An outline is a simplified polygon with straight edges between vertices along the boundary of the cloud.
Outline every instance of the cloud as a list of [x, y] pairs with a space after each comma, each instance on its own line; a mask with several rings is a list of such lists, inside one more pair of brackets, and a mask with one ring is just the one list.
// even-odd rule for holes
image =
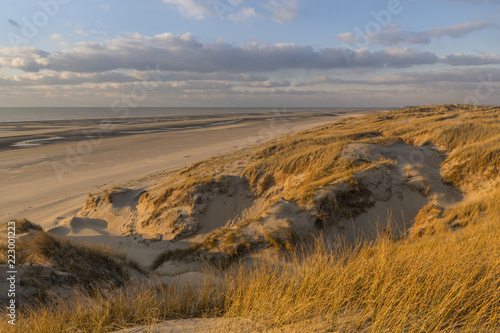
[[61, 34], [55, 33], [51, 35], [50, 35], [49, 39], [53, 41], [63, 41], [64, 39], [64, 38]]
[[404, 31], [399, 27], [394, 24], [383, 29], [377, 34], [369, 34], [365, 36], [362, 36], [358, 33], [349, 32], [340, 34], [332, 38], [353, 45], [362, 44], [366, 44], [366, 42], [377, 44], [396, 45], [401, 43], [412, 44], [427, 44], [431, 42], [431, 37], [428, 32], [408, 32]]
[[260, 1], [258, 6], [254, 7], [244, 6], [245, 2], [242, 0], [163, 0], [164, 3], [175, 5], [182, 15], [189, 18], [203, 19], [209, 16], [217, 16], [221, 19], [227, 18], [234, 22], [245, 22], [251, 19], [261, 17], [268, 17], [281, 24], [287, 23], [295, 20], [300, 12], [299, 0], [280, 0]]
[[271, 88], [286, 87], [290, 87], [292, 83], [288, 80], [282, 81], [275, 81], [267, 80], [265, 81], [257, 82], [253, 82], [241, 84], [241, 86], [244, 86], [258, 88]]
[[112, 7], [108, 4], [102, 4], [104, 5], [100, 5], [100, 8], [106, 11], [107, 11]]
[[22, 75], [17, 75], [12, 77], [12, 81], [28, 86], [31, 85], [77, 85], [85, 83], [123, 83], [141, 81], [132, 75], [117, 72], [97, 73], [73, 73], [65, 72], [61, 73], [55, 72], [45, 72], [43, 73], [30, 73]]
[[483, 65], [500, 64], [500, 55], [496, 54], [465, 55], [461, 53], [457, 53], [457, 54], [445, 56], [446, 57], [441, 58], [441, 61], [447, 64], [454, 66], [468, 66]]
[[298, 15], [299, 9], [299, 0], [272, 0], [266, 3], [262, 6], [267, 9], [271, 12], [271, 16], [273, 20], [277, 22], [282, 24], [290, 22], [295, 20]]
[[21, 28], [21, 26], [17, 21], [10, 19], [8, 19], [8, 23], [12, 26], [17, 28]]
[[449, 36], [453, 38], [458, 38], [466, 35], [473, 32], [493, 27], [498, 27], [491, 23], [483, 21], [477, 21], [475, 22], [468, 22], [460, 24], [452, 25], [434, 29], [429, 30], [429, 34], [434, 37]]
[[371, 34], [369, 33], [365, 36], [361, 36], [360, 32], [355, 33], [353, 32], [343, 33], [335, 36], [332, 38], [352, 45], [363, 44], [367, 42], [376, 44], [395, 45], [403, 43], [406, 44], [429, 44], [433, 38], [446, 37], [459, 38], [464, 36], [473, 32], [479, 31], [490, 28], [498, 28], [497, 25], [484, 21], [476, 21], [442, 27], [420, 32], [410, 31], [403, 31], [398, 25], [391, 25], [386, 27], [376, 34]]
[[[0, 85], [5, 86], [30, 86], [53, 85], [71, 85], [111, 83], [116, 83], [120, 84], [129, 83], [138, 83], [151, 80], [151, 74], [146, 71], [136, 71], [125, 73], [116, 71], [99, 73], [83, 73], [44, 71], [36, 73], [28, 73], [20, 75], [8, 76], [0, 76]], [[263, 87], [289, 86], [289, 81], [280, 81], [276, 82], [270, 81], [268, 77], [264, 75], [248, 74], [201, 73], [177, 72], [167, 72], [159, 71], [155, 74], [161, 78], [161, 82], [182, 82], [194, 81], [233, 82], [244, 86]]]
[[373, 78], [366, 81], [366, 84], [380, 84], [389, 85], [412, 84], [418, 84], [422, 85], [439, 82], [450, 82], [473, 83], [480, 82], [481, 78], [491, 78], [493, 82], [500, 82], [500, 69], [496, 68], [488, 68], [484, 69], [476, 68], [474, 69], [459, 69], [447, 71], [431, 71], [415, 73], [402, 73], [384, 77]]
[[20, 69], [26, 72], [36, 72], [46, 65], [45, 61], [50, 54], [50, 53], [37, 49], [33, 47], [15, 47], [7, 48], [8, 47], [0, 49], [0, 53], [4, 55], [0, 59], [0, 67], [7, 67]]
[[340, 84], [344, 85], [348, 84], [365, 85], [405, 85], [409, 84], [416, 85], [426, 85], [441, 82], [466, 83], [472, 83], [476, 84], [482, 80], [489, 80], [492, 82], [500, 82], [500, 68], [469, 68], [467, 69], [455, 69], [447, 71], [406, 72], [396, 74], [387, 76], [382, 76], [361, 80], [349, 80], [338, 78], [333, 78], [326, 76], [317, 77], [313, 80], [305, 81], [296, 84], [295, 86], [313, 86], [319, 84]]
[[249, 20], [249, 19], [257, 17], [257, 15], [254, 8], [249, 7], [245, 7], [240, 9], [234, 14], [231, 14], [227, 17], [231, 20], [235, 22], [241, 22]]
[[188, 17], [192, 17], [198, 19], [203, 19], [212, 12], [209, 8], [202, 4], [193, 0], [162, 0], [166, 3], [175, 5], [180, 12], [184, 15]]
[[113, 39], [102, 43], [94, 42], [77, 43], [73, 49], [62, 50], [52, 54], [32, 48], [2, 49], [4, 56], [0, 58], [0, 66], [20, 69], [30, 72], [45, 70], [76, 72], [102, 72], [120, 69], [139, 70], [159, 67], [164, 71], [206, 73], [241, 73], [270, 72], [279, 70], [296, 69], [300, 70], [367, 67], [365, 68], [405, 67], [436, 63], [440, 60], [435, 54], [408, 48], [393, 47], [371, 53], [367, 48], [352, 51], [341, 47], [315, 49], [311, 46], [294, 44], [261, 44], [253, 43], [233, 45], [218, 41], [210, 43], [202, 43], [190, 34], [175, 35], [170, 33], [150, 37], [137, 34], [130, 36]]
[[301, 82], [295, 84], [296, 87], [315, 86], [321, 84], [349, 84], [362, 83], [363, 81], [350, 80], [346, 80], [338, 78], [332, 78], [328, 76], [324, 75], [317, 77], [314, 79]]
[[84, 27], [79, 25], [76, 25], [74, 30], [73, 31], [74, 33], [82, 36], [86, 36], [88, 35], [87, 32], [83, 31]]

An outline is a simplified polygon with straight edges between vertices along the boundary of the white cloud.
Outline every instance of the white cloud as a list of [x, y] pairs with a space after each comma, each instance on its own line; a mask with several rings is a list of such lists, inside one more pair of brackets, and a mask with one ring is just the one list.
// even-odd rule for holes
[[166, 3], [175, 5], [182, 14], [188, 17], [192, 17], [198, 19], [202, 19], [211, 13], [211, 10], [204, 5], [200, 3], [193, 0], [162, 0]]
[[268, 17], [277, 22], [283, 24], [295, 20], [299, 13], [299, 0], [280, 0], [260, 1], [258, 5], [253, 7], [245, 6], [246, 2], [243, 0], [163, 0], [164, 3], [175, 5], [182, 15], [190, 18], [203, 19], [209, 16], [219, 16], [220, 19], [228, 19], [234, 22], [243, 22], [260, 17]]
[[83, 36], [87, 36], [87, 33], [83, 30], [83, 26], [77, 25], [76, 25], [73, 31], [76, 34]]
[[500, 82], [500, 69], [496, 68], [483, 68], [485, 69], [478, 68], [470, 69], [458, 69], [446, 71], [434, 71], [405, 73], [401, 73], [389, 76], [377, 77], [366, 81], [366, 84], [379, 84], [390, 85], [413, 84], [417, 84], [424, 85], [432, 83], [441, 82], [476, 83], [479, 82], [481, 77], [491, 77], [494, 82]]
[[429, 35], [438, 37], [442, 36], [449, 36], [454, 38], [458, 38], [473, 32], [493, 27], [497, 26], [489, 22], [481, 21], [477, 21], [475, 22], [468, 22], [460, 24], [452, 25], [434, 29], [429, 30]]
[[64, 38], [61, 34], [55, 33], [51, 35], [50, 35], [49, 39], [53, 41], [63, 41], [64, 39]]
[[245, 83], [241, 84], [241, 86], [245, 86], [257, 88], [270, 88], [287, 87], [291, 86], [291, 82], [287, 80], [283, 81], [275, 81], [267, 80], [265, 81], [261, 81]]
[[382, 29], [378, 34], [368, 34], [365, 36], [360, 36], [359, 33], [350, 32], [339, 34], [332, 38], [338, 40], [354, 45], [361, 44], [365, 44], [367, 39], [369, 43], [391, 45], [395, 45], [403, 43], [408, 44], [429, 44], [433, 38], [446, 37], [459, 38], [471, 33], [491, 28], [498, 28], [497, 25], [484, 21], [476, 21], [442, 27], [419, 32], [402, 30], [398, 25], [391, 25]]
[[299, 11], [299, 0], [272, 0], [263, 5], [263, 6], [271, 12], [272, 18], [275, 21], [282, 24], [290, 22], [295, 20], [298, 15]]
[[[202, 42], [188, 33], [179, 35], [166, 33], [150, 37], [136, 34], [98, 42], [84, 42], [50, 53], [32, 47], [6, 48], [0, 49], [0, 66], [22, 70], [25, 74], [0, 76], [0, 86], [4, 92], [16, 88], [28, 95], [44, 91], [56, 97], [61, 90], [81, 95], [88, 94], [115, 96], [129, 90], [146, 78], [148, 69], [161, 69], [159, 73], [163, 79], [157, 90], [158, 95], [193, 97], [216, 101], [219, 95], [221, 101], [240, 101], [260, 96], [278, 96], [290, 98], [294, 96], [327, 96], [328, 92], [352, 96], [365, 92], [374, 98], [378, 94], [359, 90], [361, 85], [373, 86], [386, 94], [390, 89], [403, 90], [398, 85], [416, 86], [420, 90], [431, 86], [437, 89], [464, 90], [477, 84], [479, 76], [487, 77], [492, 74], [494, 83], [499, 81], [500, 70], [495, 68], [475, 67], [462, 68], [452, 67], [442, 71], [408, 72], [370, 78], [370, 74], [386, 68], [414, 68], [420, 65], [454, 66], [500, 64], [500, 54], [454, 54], [439, 58], [435, 54], [410, 48], [390, 47], [375, 52], [365, 48], [350, 51], [341, 47], [317, 48], [310, 45], [249, 43], [243, 44], [231, 44], [220, 41]], [[348, 71], [351, 77], [330, 77], [322, 74], [332, 69], [341, 73]], [[294, 84], [298, 76], [309, 75], [310, 71], [318, 75], [315, 79]], [[345, 53], [351, 52], [351, 63], [346, 62]], [[359, 73], [354, 75], [363, 79], [352, 79], [354, 70]]]
[[[139, 82], [150, 79], [152, 75], [147, 71], [133, 71], [125, 73], [117, 71], [104, 72], [100, 73], [87, 73], [59, 72], [47, 70], [39, 72], [29, 72], [21, 75], [5, 76], [0, 76], [0, 86], [23, 86], [46, 85], [77, 85], [91, 83], [95, 84], [106, 83], [121, 84]], [[287, 85], [287, 81], [272, 82], [266, 75], [244, 74], [206, 73], [174, 72], [168, 72], [158, 71], [157, 74], [161, 79], [162, 82], [187, 82], [192, 81], [231, 82], [246, 86], [264, 87], [279, 86]]]
[[348, 84], [363, 85], [405, 85], [409, 84], [414, 85], [425, 85], [442, 82], [461, 83], [469, 83], [476, 84], [481, 81], [481, 78], [491, 78], [491, 82], [500, 82], [500, 69], [496, 68], [469, 68], [465, 69], [455, 69], [444, 71], [407, 72], [398, 73], [393, 75], [375, 77], [367, 79], [360, 79], [356, 80], [348, 79], [334, 78], [327, 76], [319, 76], [312, 80], [305, 81], [295, 84], [299, 87], [306, 86], [314, 86], [320, 84], [339, 84], [344, 85]]
[[489, 54], [471, 55], [467, 55], [460, 53], [450, 55], [440, 58], [443, 62], [453, 66], [462, 66], [481, 65], [500, 64], [500, 55], [496, 54]]
[[46, 58], [51, 54], [33, 47], [18, 47], [6, 48], [8, 47], [0, 49], [0, 54], [3, 54], [3, 57], [0, 57], [0, 67], [7, 67], [20, 69], [27, 72], [36, 72], [46, 65]]
[[237, 13], [229, 15], [229, 19], [236, 22], [243, 22], [249, 20], [247, 19], [255, 18], [258, 16], [257, 15], [254, 8], [249, 7], [246, 7], [239, 9]]
[[[176, 35], [167, 33], [150, 37], [138, 34], [114, 39], [102, 43], [94, 42], [84, 42], [76, 44], [73, 49], [62, 50], [52, 54], [32, 48], [19, 49], [12, 54], [11, 49], [3, 49], [4, 57], [0, 58], [2, 66], [21, 69], [34, 72], [46, 69], [57, 71], [84, 72], [102, 72], [120, 69], [143, 70], [148, 67], [153, 68], [159, 67], [163, 70], [202, 73], [242, 73], [271, 72], [279, 70], [295, 69], [302, 70], [342, 68], [361, 68], [408, 67], [416, 65], [435, 64], [440, 60], [435, 54], [408, 48], [394, 47], [372, 53], [366, 48], [353, 51], [339, 47], [315, 49], [311, 46], [294, 44], [263, 44], [252, 43], [236, 45], [217, 41], [204, 44], [189, 34]], [[14, 61], [21, 58], [24, 62]], [[32, 54], [37, 52], [35, 59]]]

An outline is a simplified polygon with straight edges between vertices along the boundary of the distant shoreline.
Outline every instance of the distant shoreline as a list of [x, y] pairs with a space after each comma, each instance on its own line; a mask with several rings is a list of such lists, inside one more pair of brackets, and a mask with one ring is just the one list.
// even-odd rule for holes
[[213, 127], [242, 123], [254, 122], [264, 124], [272, 120], [279, 121], [290, 121], [296, 119], [312, 119], [326, 117], [334, 117], [340, 114], [344, 115], [348, 113], [357, 114], [361, 112], [375, 112], [380, 109], [359, 109], [325, 110], [321, 109], [304, 111], [288, 110], [277, 110], [258, 113], [254, 112], [248, 112], [257, 109], [240, 109], [247, 112], [224, 114], [186, 115], [180, 115], [137, 117], [74, 119], [34, 121], [23, 121], [0, 123], [0, 151], [30, 148], [49, 145], [77, 142], [88, 140], [90, 136], [102, 139], [145, 134], [180, 131]]
[[257, 114], [262, 114], [276, 112], [317, 112], [340, 111], [383, 110], [391, 110], [395, 108], [362, 107], [358, 108], [326, 107], [264, 107], [260, 108], [234, 107], [217, 108], [207, 107], [193, 108], [187, 107], [183, 108], [169, 107], [141, 107], [128, 109], [128, 115], [124, 115], [128, 108], [93, 107], [0, 107], [0, 125], [5, 124], [35, 122], [81, 120], [97, 120], [101, 121], [115, 119], [163, 118], [167, 117], [190, 116], [203, 116], [232, 115], [244, 113]]

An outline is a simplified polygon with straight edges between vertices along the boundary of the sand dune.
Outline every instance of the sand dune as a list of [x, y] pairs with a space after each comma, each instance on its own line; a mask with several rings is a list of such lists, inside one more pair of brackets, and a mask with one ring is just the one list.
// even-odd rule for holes
[[[146, 118], [137, 123], [125, 119], [111, 128], [100, 126], [102, 120], [82, 120], [24, 123], [10, 123], [0, 127], [0, 168], [2, 172], [0, 202], [0, 219], [5, 220], [20, 217], [25, 217], [35, 220], [46, 228], [52, 228], [68, 221], [81, 207], [89, 193], [140, 179], [157, 173], [176, 169], [215, 155], [246, 147], [257, 142], [320, 125], [353, 114], [362, 114], [381, 110], [365, 110], [346, 113], [337, 111], [318, 114], [289, 112], [284, 115], [271, 113], [258, 115], [219, 116], [213, 119], [170, 119]], [[48, 145], [20, 148], [11, 146], [26, 140], [44, 140], [52, 137], [64, 137], [62, 144], [59, 140], [42, 141]], [[177, 131], [137, 134], [120, 133], [129, 130], [146, 132], [154, 128], [177, 127]], [[92, 133], [94, 140], [86, 139], [85, 132]], [[57, 170], [62, 170], [62, 177], [58, 177]], [[235, 122], [237, 118], [245, 121]], [[8, 131], [13, 128], [22, 130]]]
[[[320, 128], [275, 140], [269, 144], [210, 159], [179, 171], [159, 175], [89, 197], [83, 208], [73, 218], [68, 236], [93, 236], [92, 241], [111, 242], [116, 246], [127, 249], [131, 256], [148, 265], [152, 264], [151, 250], [160, 251], [188, 250], [194, 247], [204, 249], [213, 260], [227, 260], [240, 253], [270, 246], [287, 247], [293, 242], [314, 236], [321, 229], [332, 240], [341, 237], [352, 243], [357, 239], [375, 239], [378, 234], [389, 232], [396, 238], [408, 233], [417, 235], [427, 228], [423, 211], [432, 208], [438, 211], [443, 211], [461, 203], [464, 197], [461, 191], [444, 179], [442, 167], [449, 153], [426, 139], [419, 145], [411, 145], [398, 138], [382, 138], [381, 133], [362, 129], [345, 130], [347, 137], [354, 135], [368, 142], [342, 141], [342, 145], [335, 144], [337, 132]], [[273, 150], [295, 149], [287, 143], [307, 141], [333, 140], [332, 151], [325, 150], [321, 158], [332, 154], [332, 161], [325, 160], [324, 165], [331, 174], [321, 173], [329, 182], [314, 188], [308, 198], [304, 198], [314, 173], [322, 171], [311, 169], [307, 164], [311, 156], [306, 153], [310, 146], [288, 155], [296, 159], [293, 164], [302, 161], [301, 153], [307, 159], [304, 167], [283, 175], [284, 166], [260, 170], [261, 174], [252, 179], [253, 164], [264, 156], [274, 163], [282, 163]], [[158, 273], [176, 272], [178, 265], [170, 262], [155, 267]], [[120, 241], [107, 237], [107, 233]], [[80, 227], [85, 220], [86, 228]]]
[[[89, 195], [117, 185], [132, 188], [131, 193], [121, 196], [115, 193], [117, 197], [111, 212], [121, 216], [133, 206], [128, 195], [134, 196], [144, 188], [157, 181], [156, 174], [181, 168], [209, 157], [239, 149], [283, 135], [313, 127], [350, 116], [382, 111], [378, 110], [361, 110], [345, 112], [336, 110], [322, 113], [294, 112], [215, 116], [211, 118], [202, 117], [146, 118], [136, 119], [132, 122], [125, 120], [109, 120], [110, 126], [103, 126], [103, 120], [81, 120], [23, 123], [10, 123], [0, 128], [0, 167], [2, 171], [0, 202], [0, 216], [2, 220], [24, 217], [36, 222], [54, 234], [67, 236], [81, 240], [109, 244], [135, 254], [146, 265], [150, 265], [157, 253], [173, 246], [170, 242], [162, 242], [152, 245], [144, 246], [140, 237], [136, 239], [122, 236], [127, 227], [120, 221], [115, 224], [113, 218], [104, 220], [107, 225], [99, 220], [75, 218]], [[74, 154], [80, 143], [93, 145], [91, 149], [83, 154]], [[88, 141], [82, 132], [100, 131], [96, 139]], [[22, 141], [31, 141], [45, 144], [38, 146], [14, 146]], [[53, 166], [63, 166], [64, 172], [61, 179]], [[63, 137], [63, 140], [45, 140], [53, 137]], [[17, 129], [13, 131], [1, 132], [2, 129]], [[123, 132], [135, 132], [143, 134], [132, 134]], [[120, 205], [123, 196], [124, 203]]]

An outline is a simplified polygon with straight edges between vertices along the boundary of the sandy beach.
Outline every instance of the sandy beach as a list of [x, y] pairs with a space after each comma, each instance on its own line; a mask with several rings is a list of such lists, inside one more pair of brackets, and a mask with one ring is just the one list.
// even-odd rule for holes
[[2, 172], [0, 202], [0, 219], [27, 218], [40, 224], [47, 230], [55, 227], [71, 218], [83, 205], [87, 197], [91, 193], [125, 183], [138, 180], [154, 174], [174, 170], [216, 155], [226, 153], [280, 136], [311, 128], [347, 117], [382, 111], [383, 110], [340, 110], [321, 112], [271, 112], [260, 114], [221, 115], [181, 117], [78, 120], [6, 123], [0, 124], [0, 168]]

